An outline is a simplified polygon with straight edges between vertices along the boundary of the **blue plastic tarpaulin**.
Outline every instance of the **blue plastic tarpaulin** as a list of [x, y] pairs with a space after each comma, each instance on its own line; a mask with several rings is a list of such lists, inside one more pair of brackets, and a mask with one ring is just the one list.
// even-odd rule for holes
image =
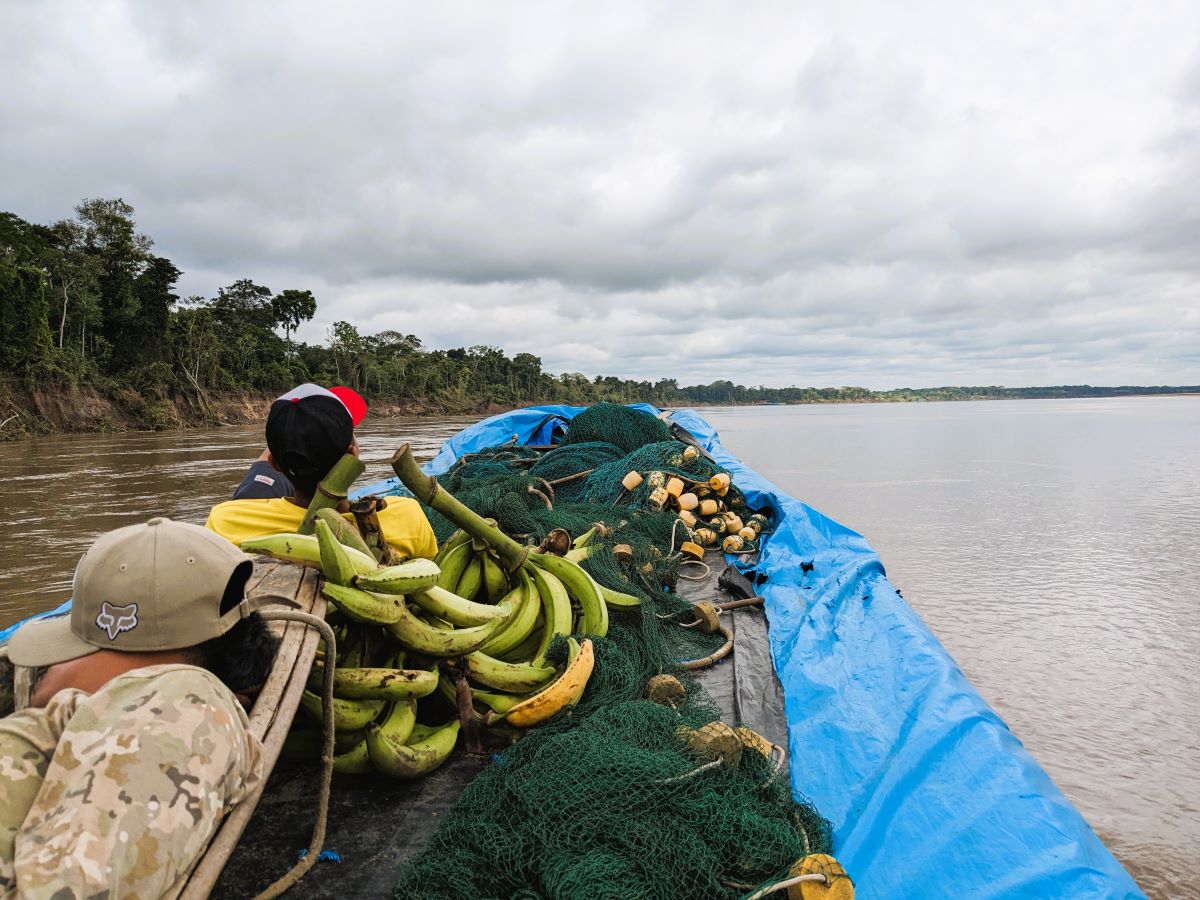
[[[880, 560], [863, 537], [787, 495], [728, 453], [710, 424], [692, 411], [677, 411], [670, 419], [691, 433], [718, 464], [729, 470], [753, 507], [771, 506], [777, 520], [755, 570], [769, 579], [762, 586], [774, 665], [785, 695], [793, 791], [809, 798], [834, 825], [835, 853], [856, 882], [859, 898], [1107, 898], [1144, 896], [1129, 875], [995, 712], [986, 704], [936, 638], [888, 580]], [[424, 469], [431, 474], [443, 473], [463, 454], [506, 442], [546, 443], [554, 423], [565, 423], [583, 408], [548, 405], [496, 416], [458, 433]], [[377, 493], [397, 486], [394, 478], [363, 490]], [[652, 415], [658, 409], [636, 405]]]

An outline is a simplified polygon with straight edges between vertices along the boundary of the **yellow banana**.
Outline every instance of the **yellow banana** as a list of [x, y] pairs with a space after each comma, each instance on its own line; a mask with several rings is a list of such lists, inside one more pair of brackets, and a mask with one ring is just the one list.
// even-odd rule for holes
[[316, 519], [314, 525], [320, 551], [321, 567], [327, 581], [340, 585], [349, 585], [357, 574], [346, 547], [339, 542], [326, 522], [322, 519]]
[[544, 620], [541, 639], [532, 660], [536, 665], [543, 665], [546, 653], [554, 637], [558, 635], [566, 636], [571, 634], [573, 629], [572, 612], [568, 591], [561, 581], [552, 573], [532, 565], [530, 572], [542, 601], [542, 608]]
[[443, 559], [435, 560], [439, 566], [440, 572], [436, 585], [448, 591], [455, 591], [457, 584], [468, 564], [473, 558], [473, 552], [469, 539], [450, 548]]
[[571, 646], [568, 664], [560, 677], [547, 687], [533, 696], [511, 707], [507, 712], [490, 714], [486, 717], [489, 725], [501, 719], [514, 726], [526, 728], [540, 723], [566, 708], [575, 705], [583, 694], [594, 668], [594, 658], [592, 640], [585, 639], [581, 646], [572, 637], [569, 641]]
[[468, 627], [484, 624], [498, 619], [503, 620], [508, 618], [510, 610], [501, 606], [476, 603], [434, 585], [424, 590], [410, 593], [409, 599], [424, 610], [457, 626]]
[[482, 560], [480, 554], [473, 553], [464, 570], [456, 586], [452, 589], [454, 593], [469, 600], [473, 599], [480, 589], [482, 582]]
[[404, 612], [404, 602], [402, 597], [398, 595], [373, 593], [353, 587], [343, 586], [326, 580], [322, 587], [322, 594], [336, 604], [339, 610], [352, 619], [364, 622], [387, 625], [398, 620]]
[[368, 726], [366, 739], [371, 761], [380, 772], [394, 778], [408, 779], [420, 777], [434, 770], [446, 760], [452, 751], [456, 742], [460, 724], [456, 718], [445, 725], [435, 729], [418, 726], [413, 729], [409, 744], [395, 743], [388, 738], [378, 726]]
[[430, 656], [445, 657], [463, 656], [481, 647], [501, 623], [500, 618], [472, 628], [452, 630], [442, 630], [420, 620], [401, 603], [400, 618], [386, 626], [389, 631], [404, 646]]
[[[239, 544], [240, 549], [249, 553], [260, 553], [278, 559], [311, 567], [322, 568], [319, 543], [316, 535], [304, 535], [293, 533], [281, 533], [262, 537], [247, 539]], [[349, 548], [345, 548], [357, 574], [365, 574], [380, 568], [374, 558]]]
[[[335, 730], [350, 730], [361, 729], [374, 720], [382, 711], [387, 704], [382, 700], [348, 700], [334, 697], [332, 708]], [[300, 706], [319, 723], [323, 721], [322, 698], [306, 689], [301, 695]]]
[[[393, 701], [414, 700], [428, 695], [436, 689], [438, 676], [435, 671], [383, 668], [339, 668], [334, 671], [334, 696], [343, 699], [373, 699]], [[314, 667], [308, 681], [308, 687], [315, 691], [320, 689], [323, 677], [323, 667]]]
[[568, 592], [579, 604], [583, 613], [583, 632], [603, 637], [608, 633], [608, 609], [599, 587], [589, 574], [576, 562], [552, 554], [534, 553], [530, 557], [535, 566], [553, 574], [562, 582]]
[[530, 576], [522, 569], [518, 574], [518, 584], [498, 606], [503, 609], [507, 603], [512, 611], [504, 624], [479, 649], [491, 656], [503, 655], [526, 640], [535, 630], [537, 617], [541, 607], [541, 601]]
[[467, 655], [468, 675], [475, 682], [509, 693], [525, 693], [540, 688], [554, 676], [555, 670], [551, 667], [520, 663], [515, 664], [501, 661], [479, 651]]
[[375, 592], [397, 594], [406, 594], [427, 589], [435, 585], [440, 577], [440, 568], [430, 559], [416, 558], [355, 578], [355, 585], [363, 589]]

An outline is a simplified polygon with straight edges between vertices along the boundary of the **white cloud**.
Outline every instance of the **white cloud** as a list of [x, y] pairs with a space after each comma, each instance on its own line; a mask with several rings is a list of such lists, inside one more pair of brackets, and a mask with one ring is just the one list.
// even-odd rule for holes
[[693, 382], [722, 377], [745, 383], [897, 385], [1200, 382], [1200, 218], [1194, 194], [1200, 171], [1200, 7], [1180, 1], [1135, 9], [1114, 1], [1070, 4], [845, 3], [818, 8], [793, 4], [396, 4], [6, 4], [0, 11], [0, 206], [40, 222], [63, 216], [84, 196], [125, 196], [162, 252], [184, 270], [183, 293], [205, 293], [244, 275], [276, 288], [313, 287], [320, 316], [300, 336], [319, 340], [334, 319], [418, 334], [431, 346], [490, 344], [541, 356], [547, 369]]

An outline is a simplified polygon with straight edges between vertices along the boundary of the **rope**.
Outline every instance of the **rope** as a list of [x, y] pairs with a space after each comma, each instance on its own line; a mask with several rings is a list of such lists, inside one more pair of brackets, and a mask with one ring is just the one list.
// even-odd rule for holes
[[652, 782], [657, 785], [667, 785], [680, 782], [722, 765], [725, 760], [718, 758], [695, 769], [682, 775], [665, 779], [660, 779]]
[[831, 885], [828, 877], [821, 873], [811, 873], [793, 877], [764, 887], [747, 896], [742, 900], [757, 900], [777, 891], [782, 890], [794, 885], [806, 882], [820, 882], [827, 886]]
[[697, 581], [706, 580], [711, 573], [711, 567], [702, 560], [688, 559], [680, 563], [680, 570], [686, 565], [697, 565], [703, 568], [703, 574], [691, 575], [683, 573], [682, 571], [678, 572], [678, 577], [686, 580]]
[[317, 815], [309, 848], [300, 862], [256, 896], [254, 900], [270, 900], [280, 896], [296, 884], [318, 860], [325, 836], [334, 752], [333, 698], [333, 683], [336, 664], [336, 638], [332, 629], [325, 621], [308, 613], [295, 610], [269, 609], [260, 611], [262, 618], [269, 621], [294, 621], [317, 629], [325, 643], [325, 661], [322, 688], [323, 718], [323, 743], [321, 760], [322, 766]]
[[726, 656], [733, 649], [734, 641], [733, 634], [727, 629], [723, 627], [718, 630], [726, 638], [726, 642], [717, 650], [705, 657], [697, 659], [681, 661], [679, 664], [682, 668], [690, 670], [705, 668], [714, 664]]

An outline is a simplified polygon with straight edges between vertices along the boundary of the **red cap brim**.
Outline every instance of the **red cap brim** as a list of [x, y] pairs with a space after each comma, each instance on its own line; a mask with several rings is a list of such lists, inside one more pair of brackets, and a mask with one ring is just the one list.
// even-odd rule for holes
[[352, 389], [344, 386], [335, 386], [327, 389], [333, 394], [340, 399], [347, 409], [351, 416], [353, 425], [357, 426], [363, 419], [367, 412], [367, 405], [362, 396]]

